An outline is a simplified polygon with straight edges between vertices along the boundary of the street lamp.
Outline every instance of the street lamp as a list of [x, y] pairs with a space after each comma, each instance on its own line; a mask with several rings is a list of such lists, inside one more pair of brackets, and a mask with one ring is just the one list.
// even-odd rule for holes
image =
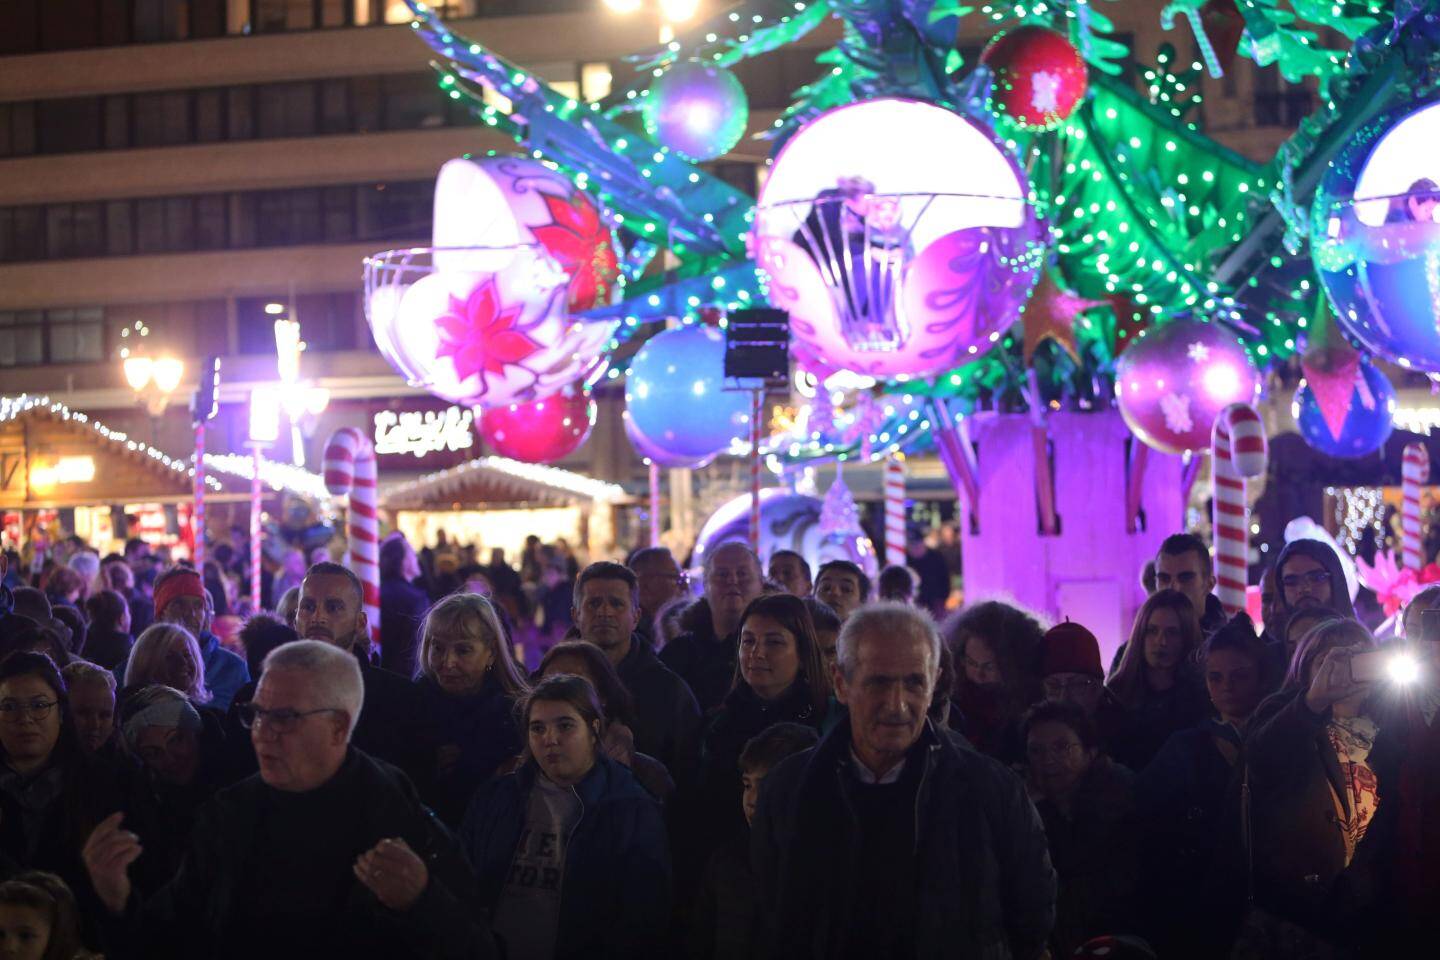
[[[699, 12], [700, 0], [648, 0], [658, 7], [658, 12], [661, 23], [659, 38], [661, 43], [667, 43], [674, 39], [675, 28], [693, 19]], [[647, 0], [603, 0], [604, 4], [611, 12], [622, 15], [638, 13], [646, 4]]]
[[179, 387], [184, 374], [184, 363], [176, 357], [152, 357], [132, 354], [123, 358], [122, 369], [127, 382], [138, 398], [145, 401], [148, 412], [154, 417], [161, 416], [168, 404], [171, 396]]
[[307, 346], [301, 338], [300, 321], [285, 317], [284, 304], [272, 303], [266, 305], [266, 314], [275, 317], [274, 330], [277, 351], [278, 393], [279, 402], [291, 424], [293, 461], [296, 466], [304, 466], [305, 462], [301, 423], [308, 416], [313, 427], [313, 418], [324, 412], [328, 405], [330, 394], [328, 389], [312, 385], [301, 377], [300, 358]]

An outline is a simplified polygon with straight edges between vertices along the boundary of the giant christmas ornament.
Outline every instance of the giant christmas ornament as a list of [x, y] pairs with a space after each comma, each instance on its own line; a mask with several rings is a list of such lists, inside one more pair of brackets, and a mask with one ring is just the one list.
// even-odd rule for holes
[[994, 73], [993, 102], [996, 111], [1023, 127], [1034, 129], [1051, 129], [1069, 116], [1084, 97], [1088, 83], [1086, 65], [1079, 51], [1063, 34], [1041, 26], [1023, 26], [999, 35], [988, 44], [982, 53], [980, 61]]
[[1402, 367], [1440, 373], [1440, 229], [1434, 218], [1440, 209], [1435, 151], [1440, 141], [1440, 100], [1417, 106], [1407, 101], [1384, 112], [1354, 135], [1327, 168], [1314, 204], [1311, 231], [1312, 256], [1341, 328], [1375, 354]]
[[1333, 457], [1352, 458], [1365, 456], [1381, 448], [1392, 432], [1396, 395], [1393, 387], [1384, 373], [1370, 363], [1362, 363], [1355, 374], [1348, 409], [1338, 433], [1333, 431], [1315, 394], [1308, 382], [1298, 390], [1292, 404], [1292, 411], [1302, 436], [1314, 449]]
[[698, 466], [709, 462], [739, 439], [748, 438], [751, 397], [746, 391], [726, 391], [723, 364], [725, 347], [723, 335], [713, 327], [697, 324], [661, 332], [647, 341], [632, 360], [625, 385], [627, 427], [639, 453], [662, 466]]
[[748, 103], [743, 86], [736, 76], [724, 67], [692, 61], [674, 64], [650, 87], [644, 103], [642, 115], [647, 132], [658, 142], [692, 160], [705, 161], [720, 157], [732, 150], [744, 134], [748, 121]]
[[1232, 403], [1254, 403], [1261, 379], [1244, 348], [1234, 336], [1216, 324], [1187, 321], [1173, 321], [1146, 331], [1126, 349], [1117, 363], [1116, 388], [1117, 404], [1129, 429], [1152, 448], [1174, 454], [1205, 449], [1210, 445], [1212, 428], [1217, 415]]
[[620, 280], [615, 242], [594, 202], [563, 176], [534, 161], [518, 158], [451, 160], [442, 167], [436, 186], [432, 251], [392, 251], [366, 260], [367, 314], [380, 352], [409, 381], [453, 402], [494, 407], [543, 397], [601, 372], [615, 322], [575, 320], [572, 313], [611, 303], [619, 296]]
[[754, 238], [757, 260], [770, 279], [770, 302], [790, 314], [794, 354], [802, 367], [822, 377], [843, 369], [884, 380], [936, 375], [988, 350], [1013, 323], [1037, 279], [1044, 252], [1044, 231], [1028, 201], [1029, 183], [1012, 157], [990, 131], [950, 110], [924, 102], [887, 98], [846, 105], [815, 118], [790, 139], [775, 160], [757, 206]]
[[500, 455], [529, 463], [548, 463], [562, 459], [577, 450], [587, 439], [596, 421], [596, 404], [587, 391], [575, 386], [569, 386], [546, 398], [523, 403], [515, 403], [485, 410], [480, 418], [481, 438]]
[[[879, 565], [872, 541], [859, 525], [851, 525], [845, 530], [827, 528], [824, 520], [825, 504], [820, 499], [773, 488], [761, 490], [761, 527], [758, 550], [764, 563], [779, 549], [793, 550], [801, 554], [814, 570], [827, 561], [839, 559], [849, 560], [859, 565], [872, 578], [878, 575]], [[696, 569], [702, 569], [705, 555], [723, 543], [734, 541], [749, 543], [750, 497], [748, 493], [727, 502], [706, 520], [696, 540], [692, 561]]]

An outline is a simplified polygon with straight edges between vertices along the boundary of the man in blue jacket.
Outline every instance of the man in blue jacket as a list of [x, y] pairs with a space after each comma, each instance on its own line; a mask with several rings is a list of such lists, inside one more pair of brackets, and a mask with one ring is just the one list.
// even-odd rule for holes
[[762, 913], [759, 955], [786, 960], [955, 957], [967, 960], [1035, 960], [1044, 954], [1055, 915], [1056, 881], [1042, 824], [1019, 778], [954, 735], [929, 725], [926, 715], [938, 674], [940, 643], [932, 618], [912, 606], [883, 602], [854, 612], [841, 630], [835, 676], [837, 698], [849, 708], [849, 717], [812, 749], [783, 761], [764, 778], [752, 827], [752, 861]]

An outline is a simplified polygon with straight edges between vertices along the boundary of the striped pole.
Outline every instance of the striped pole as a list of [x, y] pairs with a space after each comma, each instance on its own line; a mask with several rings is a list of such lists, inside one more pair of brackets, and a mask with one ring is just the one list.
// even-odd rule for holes
[[906, 564], [905, 503], [905, 464], [898, 456], [893, 456], [885, 462], [883, 484], [885, 531], [885, 561], [887, 565], [902, 566]]
[[195, 423], [195, 450], [192, 518], [193, 546], [193, 561], [196, 569], [204, 575], [206, 521], [205, 520], [205, 422], [202, 420]]
[[1267, 447], [1263, 423], [1254, 408], [1245, 404], [1231, 404], [1216, 419], [1212, 434], [1212, 488], [1215, 559], [1216, 594], [1228, 616], [1245, 609], [1248, 578], [1248, 507], [1246, 493], [1246, 478], [1261, 476], [1266, 469]]
[[358, 429], [346, 427], [338, 430], [329, 438], [324, 451], [324, 478], [327, 489], [334, 496], [348, 495], [348, 520], [349, 566], [361, 581], [363, 590], [363, 608], [369, 624], [372, 653], [378, 648], [380, 620], [379, 609], [377, 469], [376, 457], [371, 443]]
[[1427, 447], [1419, 443], [1409, 443], [1404, 448], [1402, 466], [1402, 489], [1403, 499], [1402, 520], [1403, 568], [1419, 572], [1425, 564], [1421, 510], [1421, 489], [1429, 479], [1430, 463]]
[[764, 396], [764, 389], [757, 389], [752, 392], [751, 439], [751, 498], [749, 531], [751, 548], [759, 556], [760, 548], [761, 513], [760, 504], [760, 474], [762, 423]]

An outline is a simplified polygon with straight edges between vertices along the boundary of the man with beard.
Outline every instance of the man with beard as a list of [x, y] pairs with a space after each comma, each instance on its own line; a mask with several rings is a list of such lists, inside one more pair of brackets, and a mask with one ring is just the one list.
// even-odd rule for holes
[[702, 711], [707, 712], [718, 706], [731, 688], [736, 666], [739, 624], [746, 606], [761, 593], [763, 582], [762, 569], [759, 559], [749, 546], [739, 541], [727, 541], [707, 552], [704, 561], [705, 612], [709, 614], [690, 632], [678, 636], [662, 649], [659, 659], [686, 682], [696, 697]]
[[1275, 562], [1276, 575], [1275, 616], [1279, 622], [1286, 623], [1297, 610], [1312, 606], [1330, 608], [1343, 618], [1356, 619], [1343, 568], [1339, 558], [1330, 546], [1318, 540], [1298, 539], [1287, 544]]
[[425, 792], [435, 769], [439, 738], [428, 700], [411, 680], [372, 665], [368, 659], [370, 630], [363, 608], [363, 589], [357, 576], [347, 568], [331, 561], [311, 565], [302, 582], [295, 624], [296, 632], [304, 639], [321, 640], [355, 655], [364, 681], [364, 706], [354, 732], [353, 743], [364, 752], [398, 766]]

